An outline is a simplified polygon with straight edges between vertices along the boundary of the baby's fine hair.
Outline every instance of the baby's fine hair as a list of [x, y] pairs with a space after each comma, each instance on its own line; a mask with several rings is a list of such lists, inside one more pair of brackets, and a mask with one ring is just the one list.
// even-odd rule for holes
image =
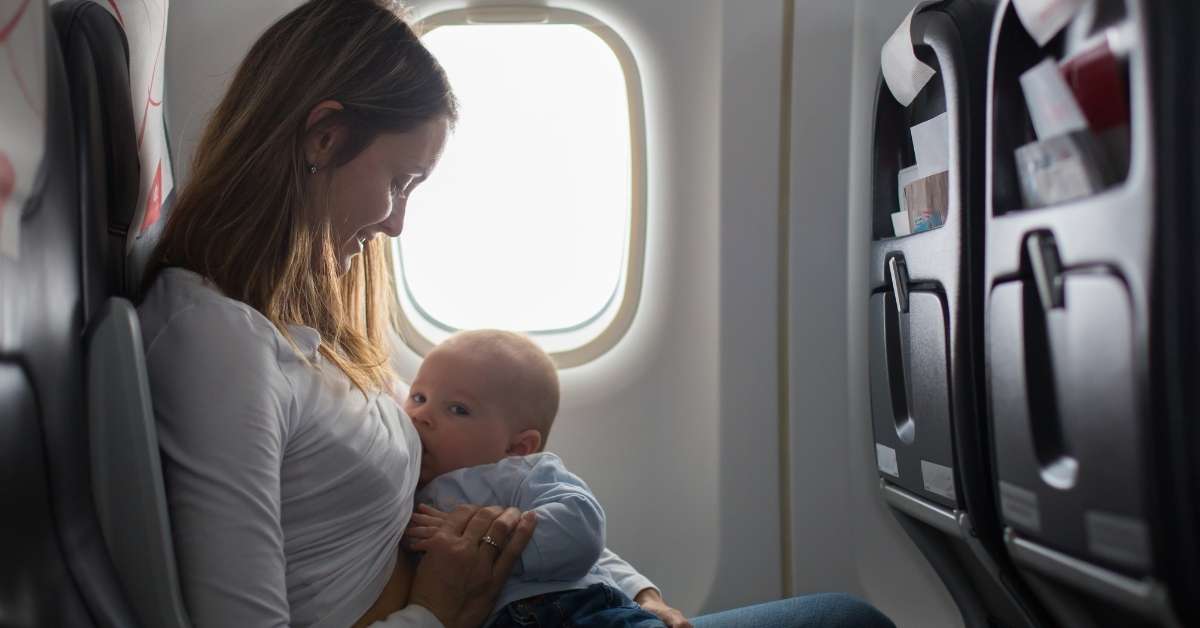
[[438, 346], [451, 346], [484, 355], [512, 378], [513, 384], [509, 392], [511, 403], [518, 415], [512, 419], [521, 422], [520, 429], [537, 429], [541, 434], [544, 449], [559, 406], [560, 390], [556, 367], [550, 357], [541, 348], [525, 335], [513, 332], [493, 329], [483, 329], [458, 332]]

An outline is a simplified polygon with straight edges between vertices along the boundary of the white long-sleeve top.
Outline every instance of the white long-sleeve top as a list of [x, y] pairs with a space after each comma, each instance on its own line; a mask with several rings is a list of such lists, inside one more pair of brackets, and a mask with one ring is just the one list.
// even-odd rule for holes
[[[352, 624], [373, 604], [393, 571], [398, 543], [411, 514], [420, 461], [419, 439], [411, 423], [388, 394], [362, 395], [339, 370], [317, 354], [320, 338], [313, 328], [290, 327], [298, 351], [254, 308], [224, 296], [196, 273], [169, 267], [159, 276], [138, 308], [162, 455], [167, 497], [184, 601], [195, 628], [283, 628], [344, 628]], [[387, 626], [442, 627], [424, 607], [412, 606], [389, 617]], [[316, 363], [315, 369], [301, 361], [301, 352]]]

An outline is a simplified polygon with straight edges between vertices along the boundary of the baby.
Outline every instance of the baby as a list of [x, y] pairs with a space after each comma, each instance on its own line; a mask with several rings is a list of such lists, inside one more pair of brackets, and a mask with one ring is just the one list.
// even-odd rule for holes
[[[530, 340], [518, 334], [491, 330], [460, 332], [433, 349], [424, 360], [403, 405], [424, 444], [417, 501], [446, 513], [459, 504], [495, 505], [535, 511], [539, 519], [533, 535], [499, 597], [487, 624], [493, 627], [567, 625], [661, 627], [663, 622], [622, 594], [612, 574], [604, 567], [605, 541], [605, 517], [602, 508], [584, 481], [566, 469], [559, 457], [543, 450], [558, 408], [559, 388], [555, 367], [547, 355]], [[422, 508], [408, 529], [408, 541], [428, 537], [435, 529], [435, 512]]]

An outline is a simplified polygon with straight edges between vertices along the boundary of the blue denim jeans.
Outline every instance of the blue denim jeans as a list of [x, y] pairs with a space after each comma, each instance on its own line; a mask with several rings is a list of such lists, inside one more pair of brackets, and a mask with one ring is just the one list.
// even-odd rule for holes
[[697, 617], [691, 620], [695, 628], [895, 628], [893, 622], [872, 606], [850, 595], [837, 593], [824, 593], [791, 598]]
[[614, 627], [619, 628], [663, 628], [664, 624], [656, 616], [644, 610], [620, 591], [603, 584], [594, 584], [587, 588], [547, 594], [510, 603], [500, 611], [490, 628], [520, 628], [524, 627], [553, 628], [563, 627], [586, 628]]

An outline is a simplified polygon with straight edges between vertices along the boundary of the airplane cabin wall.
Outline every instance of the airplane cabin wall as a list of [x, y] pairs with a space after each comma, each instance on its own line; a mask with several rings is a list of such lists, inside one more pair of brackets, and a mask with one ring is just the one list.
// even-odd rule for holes
[[851, 471], [847, 455], [846, 372], [846, 169], [854, 6], [850, 3], [819, 0], [795, 0], [792, 24], [791, 88], [787, 200], [787, 360], [790, 489], [791, 575], [796, 593], [836, 589], [862, 593], [854, 568], [854, 540], [848, 533], [853, 530]]
[[[632, 325], [622, 342], [591, 363], [562, 371], [563, 404], [550, 445], [592, 486], [608, 513], [608, 544], [662, 587], [668, 601], [690, 615], [808, 592], [847, 591], [869, 598], [903, 626], [960, 624], [950, 599], [879, 499], [870, 444], [865, 361], [865, 254], [869, 190], [867, 160], [879, 46], [910, 5], [890, 0], [795, 0], [789, 60], [785, 0], [742, 2], [714, 0], [564, 0], [548, 4], [589, 12], [607, 23], [629, 43], [643, 76], [648, 142], [648, 232], [643, 295]], [[167, 107], [181, 185], [204, 122], [255, 36], [299, 0], [174, 2], [167, 50]], [[465, 4], [454, 0], [419, 0], [410, 3], [418, 17]], [[787, 482], [781, 489], [780, 416], [787, 402]], [[791, 103], [784, 100], [784, 72], [791, 70]], [[414, 374], [418, 356], [406, 355], [404, 376]], [[785, 295], [788, 326], [781, 330], [780, 309]], [[791, 158], [781, 170], [781, 137]]]

